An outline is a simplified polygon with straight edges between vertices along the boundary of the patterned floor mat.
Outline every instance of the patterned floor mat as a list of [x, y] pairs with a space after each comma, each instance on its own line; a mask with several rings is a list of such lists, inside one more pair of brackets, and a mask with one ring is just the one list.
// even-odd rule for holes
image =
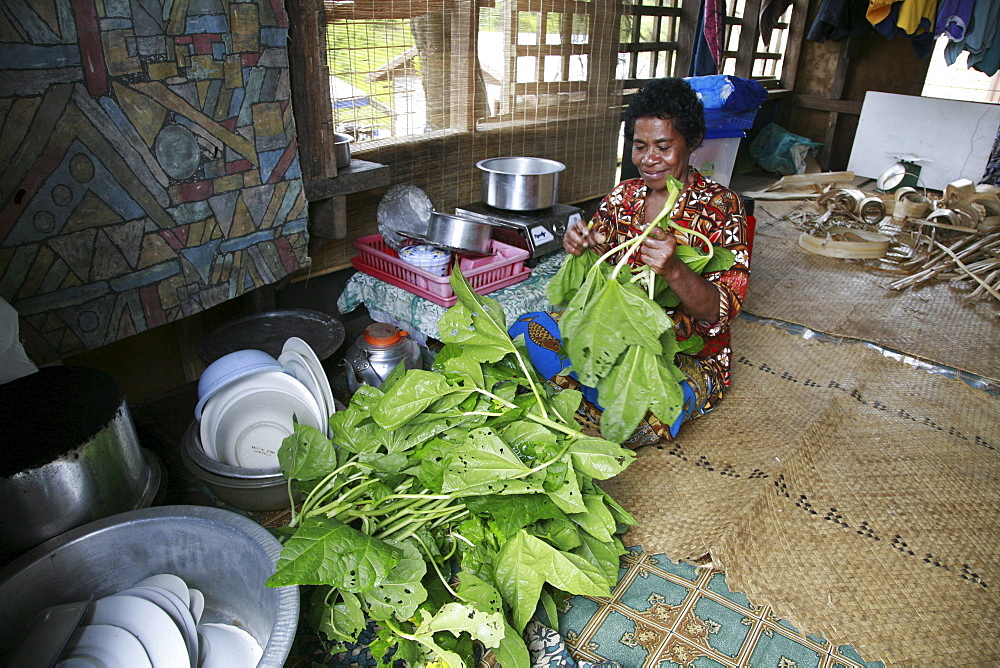
[[819, 637], [802, 635], [790, 622], [776, 618], [769, 606], [755, 606], [741, 593], [729, 591], [724, 574], [712, 568], [674, 562], [662, 555], [648, 555], [636, 547], [623, 557], [619, 583], [610, 598], [572, 597], [560, 612], [559, 631], [579, 665], [618, 665], [624, 668], [683, 666], [709, 667], [764, 666], [779, 668], [849, 668], [882, 666], [882, 662], [866, 663], [850, 645], [834, 646]]

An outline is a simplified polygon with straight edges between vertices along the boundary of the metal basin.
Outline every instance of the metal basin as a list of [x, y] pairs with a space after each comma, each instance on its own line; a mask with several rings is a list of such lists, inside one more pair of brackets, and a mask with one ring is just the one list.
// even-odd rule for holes
[[487, 205], [506, 210], [517, 211], [529, 211], [547, 208], [557, 203], [559, 174], [565, 169], [565, 165], [553, 160], [531, 157], [500, 157], [487, 159], [478, 162], [477, 166], [483, 173], [482, 191], [484, 201]]
[[273, 572], [282, 546], [267, 530], [247, 518], [225, 510], [195, 506], [166, 506], [122, 513], [73, 529], [31, 550], [0, 571], [0, 656], [9, 656], [37, 614], [49, 606], [105, 596], [116, 593], [149, 576], [160, 573], [173, 573], [204, 593], [205, 605], [202, 621], [236, 624], [250, 633], [265, 650], [258, 667], [278, 668], [286, 662], [297, 627], [300, 595], [297, 586], [270, 588], [263, 584]]

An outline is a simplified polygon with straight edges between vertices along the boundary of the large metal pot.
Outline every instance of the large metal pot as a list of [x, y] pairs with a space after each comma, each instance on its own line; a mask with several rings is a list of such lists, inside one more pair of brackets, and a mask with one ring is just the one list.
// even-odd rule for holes
[[517, 211], [529, 211], [547, 208], [557, 203], [559, 174], [565, 169], [565, 165], [553, 160], [531, 157], [501, 157], [486, 159], [478, 162], [477, 166], [483, 173], [483, 200], [487, 205], [506, 210]]
[[426, 232], [421, 239], [432, 245], [461, 253], [485, 255], [489, 253], [491, 248], [492, 226], [488, 223], [454, 215], [437, 212], [432, 212]]
[[122, 387], [110, 376], [95, 369], [80, 367], [48, 367], [0, 386], [0, 415], [10, 416], [4, 426], [4, 442], [0, 450], [0, 534], [0, 560], [4, 560], [72, 528], [110, 515], [150, 505], [159, 485], [160, 471], [154, 456], [141, 450]]

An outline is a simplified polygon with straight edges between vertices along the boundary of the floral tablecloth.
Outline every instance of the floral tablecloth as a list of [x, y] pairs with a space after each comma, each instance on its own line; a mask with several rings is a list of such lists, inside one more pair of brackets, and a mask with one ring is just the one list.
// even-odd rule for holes
[[[357, 272], [348, 282], [337, 303], [340, 313], [349, 313], [364, 303], [374, 320], [386, 322], [394, 320], [393, 324], [404, 325], [411, 333], [416, 332], [423, 336], [414, 338], [423, 344], [420, 338], [438, 338], [438, 322], [446, 308], [368, 274]], [[526, 280], [488, 294], [492, 298], [496, 299], [505, 312], [508, 324], [527, 312], [545, 310], [549, 305], [545, 295], [545, 286], [561, 265], [566, 253], [557, 252], [541, 259]]]

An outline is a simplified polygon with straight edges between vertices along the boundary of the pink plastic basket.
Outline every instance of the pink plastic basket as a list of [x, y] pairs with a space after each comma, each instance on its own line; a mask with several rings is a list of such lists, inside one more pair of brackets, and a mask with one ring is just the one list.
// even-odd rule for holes
[[[359, 254], [352, 259], [353, 266], [358, 270], [409, 291], [442, 306], [449, 307], [456, 303], [457, 299], [450, 285], [450, 268], [447, 276], [437, 276], [401, 260], [396, 252], [385, 242], [380, 234], [357, 238], [353, 243]], [[463, 275], [477, 294], [483, 295], [522, 281], [530, 276], [531, 270], [523, 264], [529, 256], [528, 251], [493, 240], [491, 244], [492, 254], [484, 257], [461, 257], [460, 264]]]

